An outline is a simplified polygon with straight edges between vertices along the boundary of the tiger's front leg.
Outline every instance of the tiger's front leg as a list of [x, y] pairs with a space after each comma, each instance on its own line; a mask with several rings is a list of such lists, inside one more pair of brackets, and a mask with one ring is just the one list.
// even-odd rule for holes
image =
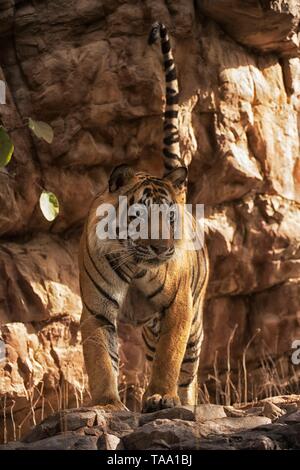
[[168, 408], [180, 405], [180, 400], [177, 392], [180, 370], [190, 332], [193, 314], [191, 294], [188, 286], [184, 286], [182, 281], [172, 304], [164, 311], [161, 320], [160, 336], [157, 343], [153, 362], [151, 378], [143, 399], [143, 412], [151, 412], [159, 409]]
[[82, 334], [84, 358], [88, 376], [90, 391], [92, 398], [92, 404], [107, 407], [112, 410], [121, 410], [126, 409], [120, 399], [118, 391], [118, 347], [117, 334], [115, 326], [100, 318], [93, 316], [84, 308], [83, 309], [81, 320], [81, 330]]

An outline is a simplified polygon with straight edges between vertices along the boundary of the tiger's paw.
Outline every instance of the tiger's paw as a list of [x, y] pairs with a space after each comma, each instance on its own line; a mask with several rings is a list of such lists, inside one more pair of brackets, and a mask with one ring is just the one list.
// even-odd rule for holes
[[117, 400], [111, 403], [103, 404], [104, 405], [98, 404], [94, 404], [94, 406], [93, 407], [98, 409], [101, 410], [109, 412], [124, 411], [129, 411], [129, 410], [121, 401]]
[[156, 411], [168, 408], [172, 408], [178, 406], [180, 406], [181, 403], [179, 397], [175, 395], [176, 396], [165, 394], [166, 395], [154, 394], [144, 399], [143, 403], [142, 412], [145, 413], [155, 412]]

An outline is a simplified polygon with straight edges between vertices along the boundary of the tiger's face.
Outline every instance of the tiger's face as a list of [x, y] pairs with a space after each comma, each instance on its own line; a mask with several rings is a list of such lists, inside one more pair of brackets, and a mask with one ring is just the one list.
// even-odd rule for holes
[[[115, 196], [127, 197], [123, 208], [118, 207], [119, 215], [116, 230], [117, 237], [120, 243], [126, 246], [136, 264], [147, 266], [154, 266], [159, 265], [171, 259], [180, 245], [181, 240], [176, 231], [182, 214], [182, 205], [184, 201], [184, 185], [187, 175], [187, 170], [183, 167], [177, 168], [164, 178], [160, 179], [141, 172], [136, 173], [130, 167], [123, 165], [114, 170], [110, 178], [109, 185], [110, 192]], [[127, 231], [123, 231], [125, 220]]]

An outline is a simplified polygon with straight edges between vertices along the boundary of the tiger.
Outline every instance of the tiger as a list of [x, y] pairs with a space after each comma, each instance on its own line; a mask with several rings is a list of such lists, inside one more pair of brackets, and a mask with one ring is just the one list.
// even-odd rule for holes
[[[97, 235], [97, 228], [101, 217], [98, 208], [107, 203], [120, 212], [120, 195], [128, 201], [129, 208], [136, 204], [141, 204], [148, 209], [157, 203], [169, 207], [176, 204], [180, 209], [178, 217], [182, 216], [185, 203], [188, 172], [180, 153], [178, 113], [179, 107], [179, 92], [177, 74], [168, 33], [165, 25], [157, 22], [152, 25], [148, 41], [149, 45], [160, 41], [164, 64], [166, 88], [166, 105], [164, 113], [163, 164], [163, 176], [159, 177], [137, 170], [126, 164], [119, 165], [111, 172], [106, 189], [95, 197], [91, 205], [84, 227], [80, 243], [79, 256], [80, 288], [82, 302], [81, 329], [84, 359], [88, 378], [92, 405], [118, 410], [126, 409], [120, 398], [118, 389], [119, 362], [117, 325], [120, 319], [142, 328], [142, 335], [145, 347], [145, 356], [151, 372], [142, 400], [142, 412], [152, 412], [181, 405], [195, 405], [197, 401], [197, 374], [203, 336], [203, 306], [209, 273], [209, 266], [207, 250], [204, 243], [198, 250], [185, 250], [185, 237], [179, 238], [174, 237], [174, 217], [164, 214], [168, 219], [169, 233], [167, 237], [158, 236], [133, 239], [129, 236], [120, 236], [120, 226], [116, 227], [116, 238], [104, 240]], [[135, 216], [127, 216], [131, 221]]]

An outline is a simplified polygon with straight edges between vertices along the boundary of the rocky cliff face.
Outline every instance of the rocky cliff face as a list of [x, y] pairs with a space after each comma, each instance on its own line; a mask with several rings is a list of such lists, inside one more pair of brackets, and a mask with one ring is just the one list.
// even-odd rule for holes
[[[300, 208], [299, 116], [300, 96], [299, 36], [300, 5], [298, 0], [202, 1], [131, 0], [113, 1], [79, 0], [37, 2], [6, 0], [0, 5], [0, 77], [7, 85], [7, 105], [0, 105], [0, 122], [10, 134], [15, 144], [14, 156], [6, 172], [0, 171], [0, 321], [6, 356], [1, 363], [0, 387], [3, 421], [13, 414], [15, 422], [7, 432], [18, 426], [20, 433], [52, 410], [81, 404], [87, 395], [78, 328], [80, 304], [76, 255], [80, 230], [92, 197], [106, 186], [108, 173], [114, 165], [126, 162], [160, 175], [161, 166], [162, 115], [164, 103], [164, 80], [159, 49], [147, 46], [147, 36], [151, 23], [158, 19], [166, 23], [170, 30], [179, 75], [180, 97], [181, 150], [190, 168], [189, 201], [205, 204], [208, 244], [212, 269], [205, 314], [206, 337], [202, 357], [201, 377], [202, 381], [201, 398], [227, 402], [291, 389], [296, 384], [298, 368], [291, 363], [292, 341], [300, 337], [299, 317], [300, 263]], [[137, 333], [123, 327], [122, 386], [135, 384], [138, 395], [143, 387], [143, 366]], [[52, 224], [44, 220], [37, 205], [41, 188], [53, 191], [60, 201], [60, 215]], [[25, 119], [29, 116], [50, 123], [56, 135], [51, 145], [36, 139], [27, 128]]]

